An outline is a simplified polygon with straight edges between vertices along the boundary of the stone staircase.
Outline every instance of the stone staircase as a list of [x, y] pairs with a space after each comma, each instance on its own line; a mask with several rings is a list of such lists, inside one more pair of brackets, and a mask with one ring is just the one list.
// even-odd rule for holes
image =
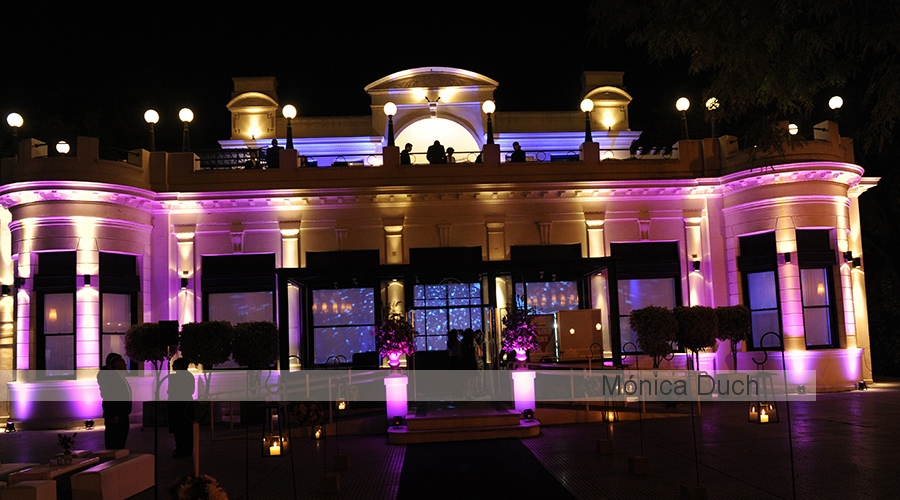
[[466, 401], [460, 402], [420, 403], [415, 412], [407, 415], [406, 426], [388, 428], [389, 443], [394, 444], [408, 444], [493, 439], [513, 437], [517, 438], [532, 437], [540, 434], [540, 424], [539, 420], [525, 421], [519, 412], [496, 403]]

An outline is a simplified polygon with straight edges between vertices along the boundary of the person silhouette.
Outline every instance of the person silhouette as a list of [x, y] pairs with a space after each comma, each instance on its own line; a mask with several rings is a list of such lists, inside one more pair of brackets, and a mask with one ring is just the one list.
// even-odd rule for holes
[[104, 439], [106, 449], [125, 449], [126, 442], [130, 427], [129, 417], [132, 409], [132, 397], [130, 385], [124, 377], [124, 373], [127, 368], [124, 358], [119, 353], [109, 353], [106, 359], [106, 365], [101, 368], [97, 375], [97, 379], [102, 399], [102, 412], [105, 424]]
[[522, 150], [518, 142], [513, 142], [512, 147], [513, 145], [513, 152], [511, 153], [510, 162], [526, 162], [526, 156], [525, 151]]
[[400, 156], [400, 165], [407, 165], [411, 164], [411, 160], [410, 153], [412, 149], [412, 144], [407, 142], [403, 150], [401, 151]]
[[434, 144], [428, 147], [426, 157], [429, 163], [434, 164], [441, 164], [447, 162], [446, 157], [444, 146], [440, 144], [439, 140], [435, 140]]

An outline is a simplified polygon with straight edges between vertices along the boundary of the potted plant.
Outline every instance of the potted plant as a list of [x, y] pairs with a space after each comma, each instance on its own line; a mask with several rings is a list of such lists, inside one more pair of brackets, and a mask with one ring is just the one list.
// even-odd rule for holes
[[182, 326], [180, 348], [183, 357], [193, 364], [202, 364], [204, 370], [205, 392], [208, 396], [210, 388], [210, 370], [215, 366], [225, 362], [231, 357], [234, 330], [230, 322], [224, 321], [208, 321], [199, 323], [187, 323]]
[[652, 358], [653, 368], [659, 368], [661, 360], [673, 352], [672, 344], [675, 342], [678, 329], [678, 323], [672, 310], [657, 306], [649, 306], [631, 311], [629, 322], [630, 327], [637, 335], [637, 343], [642, 352]]
[[70, 436], [62, 433], [58, 433], [58, 442], [63, 449], [63, 453], [61, 457], [58, 457], [58, 461], [62, 461], [57, 465], [66, 464], [71, 464], [72, 460], [72, 452], [77, 434], [78, 433], [74, 433]]
[[232, 346], [232, 359], [240, 366], [247, 367], [253, 369], [267, 368], [271, 366], [277, 361], [279, 353], [279, 332], [275, 323], [267, 321], [256, 321], [235, 324]]
[[160, 371], [163, 366], [163, 361], [168, 359], [168, 350], [166, 346], [161, 346], [159, 342], [159, 326], [157, 322], [132, 325], [127, 331], [125, 335], [125, 347], [126, 355], [131, 359], [138, 362], [150, 362], [154, 368], [156, 382], [154, 393], [158, 400], [158, 396]]
[[694, 369], [699, 368], [699, 352], [715, 345], [718, 328], [717, 316], [713, 308], [698, 305], [689, 307], [677, 307], [674, 312], [678, 325], [676, 341], [680, 348], [691, 351], [691, 363]]
[[506, 309], [506, 314], [501, 321], [504, 328], [502, 335], [502, 348], [508, 352], [516, 352], [516, 360], [521, 361], [527, 360], [527, 352], [539, 349], [537, 334], [537, 326], [532, 323], [537, 312], [535, 308], [526, 304], [524, 297], [515, 299], [509, 302]]
[[381, 357], [387, 357], [392, 368], [400, 366], [400, 356], [412, 354], [416, 351], [415, 338], [417, 333], [407, 319], [401, 314], [397, 312], [391, 312], [386, 314], [376, 326], [375, 330], [376, 342]]
[[169, 488], [168, 492], [170, 500], [228, 500], [227, 494], [219, 485], [216, 479], [204, 474], [197, 476], [190, 474], [180, 478], [173, 484]]
[[737, 344], [745, 340], [749, 337], [751, 329], [751, 314], [748, 308], [742, 305], [737, 305], [733, 306], [721, 306], [716, 308], [715, 311], [718, 321], [718, 330], [717, 339], [724, 341], [729, 341], [733, 360], [733, 370], [737, 370]]

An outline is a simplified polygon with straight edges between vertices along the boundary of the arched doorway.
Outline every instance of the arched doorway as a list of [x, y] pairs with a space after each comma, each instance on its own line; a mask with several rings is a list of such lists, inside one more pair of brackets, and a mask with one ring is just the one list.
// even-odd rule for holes
[[413, 163], [428, 163], [424, 153], [431, 144], [438, 139], [445, 148], [453, 147], [457, 162], [473, 162], [480, 151], [480, 142], [463, 126], [451, 120], [442, 118], [423, 118], [405, 127], [396, 138], [396, 144], [402, 149], [407, 142], [413, 145], [414, 158]]

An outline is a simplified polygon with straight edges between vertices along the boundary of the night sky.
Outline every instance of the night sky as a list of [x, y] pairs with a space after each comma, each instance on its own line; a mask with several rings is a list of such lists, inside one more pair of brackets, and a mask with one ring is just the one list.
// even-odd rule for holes
[[[641, 52], [620, 46], [603, 49], [590, 40], [585, 2], [555, 2], [547, 6], [496, 5], [492, 2], [456, 2], [446, 5], [396, 2], [355, 10], [347, 3], [304, 2], [267, 8], [260, 1], [227, 11], [183, 2], [175, 8], [145, 7], [135, 11], [135, 4], [125, 3], [110, 10], [88, 12], [69, 6], [46, 11], [34, 8], [17, 16], [30, 22], [5, 23], [7, 53], [14, 61], [0, 81], [0, 113], [19, 112], [26, 120], [20, 136], [32, 136], [48, 142], [73, 141], [76, 135], [98, 136], [102, 146], [130, 149], [147, 145], [143, 111], [152, 106], [162, 115], [156, 131], [159, 149], [180, 150], [181, 128], [176, 112], [186, 105], [195, 111], [190, 135], [194, 149], [218, 147], [216, 141], [229, 137], [229, 116], [225, 106], [231, 97], [233, 76], [276, 76], [281, 103], [295, 103], [301, 116], [368, 115], [370, 100], [363, 87], [395, 71], [424, 66], [450, 66], [478, 72], [501, 83], [495, 95], [499, 111], [577, 110], [581, 97], [580, 74], [586, 70], [626, 70], [626, 89], [635, 98], [630, 108], [632, 128], [678, 140], [680, 121], [673, 102], [681, 93], [690, 96], [699, 109], [700, 85], [691, 86], [684, 64], [652, 65]], [[7, 145], [11, 135], [4, 122], [0, 136]], [[705, 127], [699, 114], [691, 128]]]

